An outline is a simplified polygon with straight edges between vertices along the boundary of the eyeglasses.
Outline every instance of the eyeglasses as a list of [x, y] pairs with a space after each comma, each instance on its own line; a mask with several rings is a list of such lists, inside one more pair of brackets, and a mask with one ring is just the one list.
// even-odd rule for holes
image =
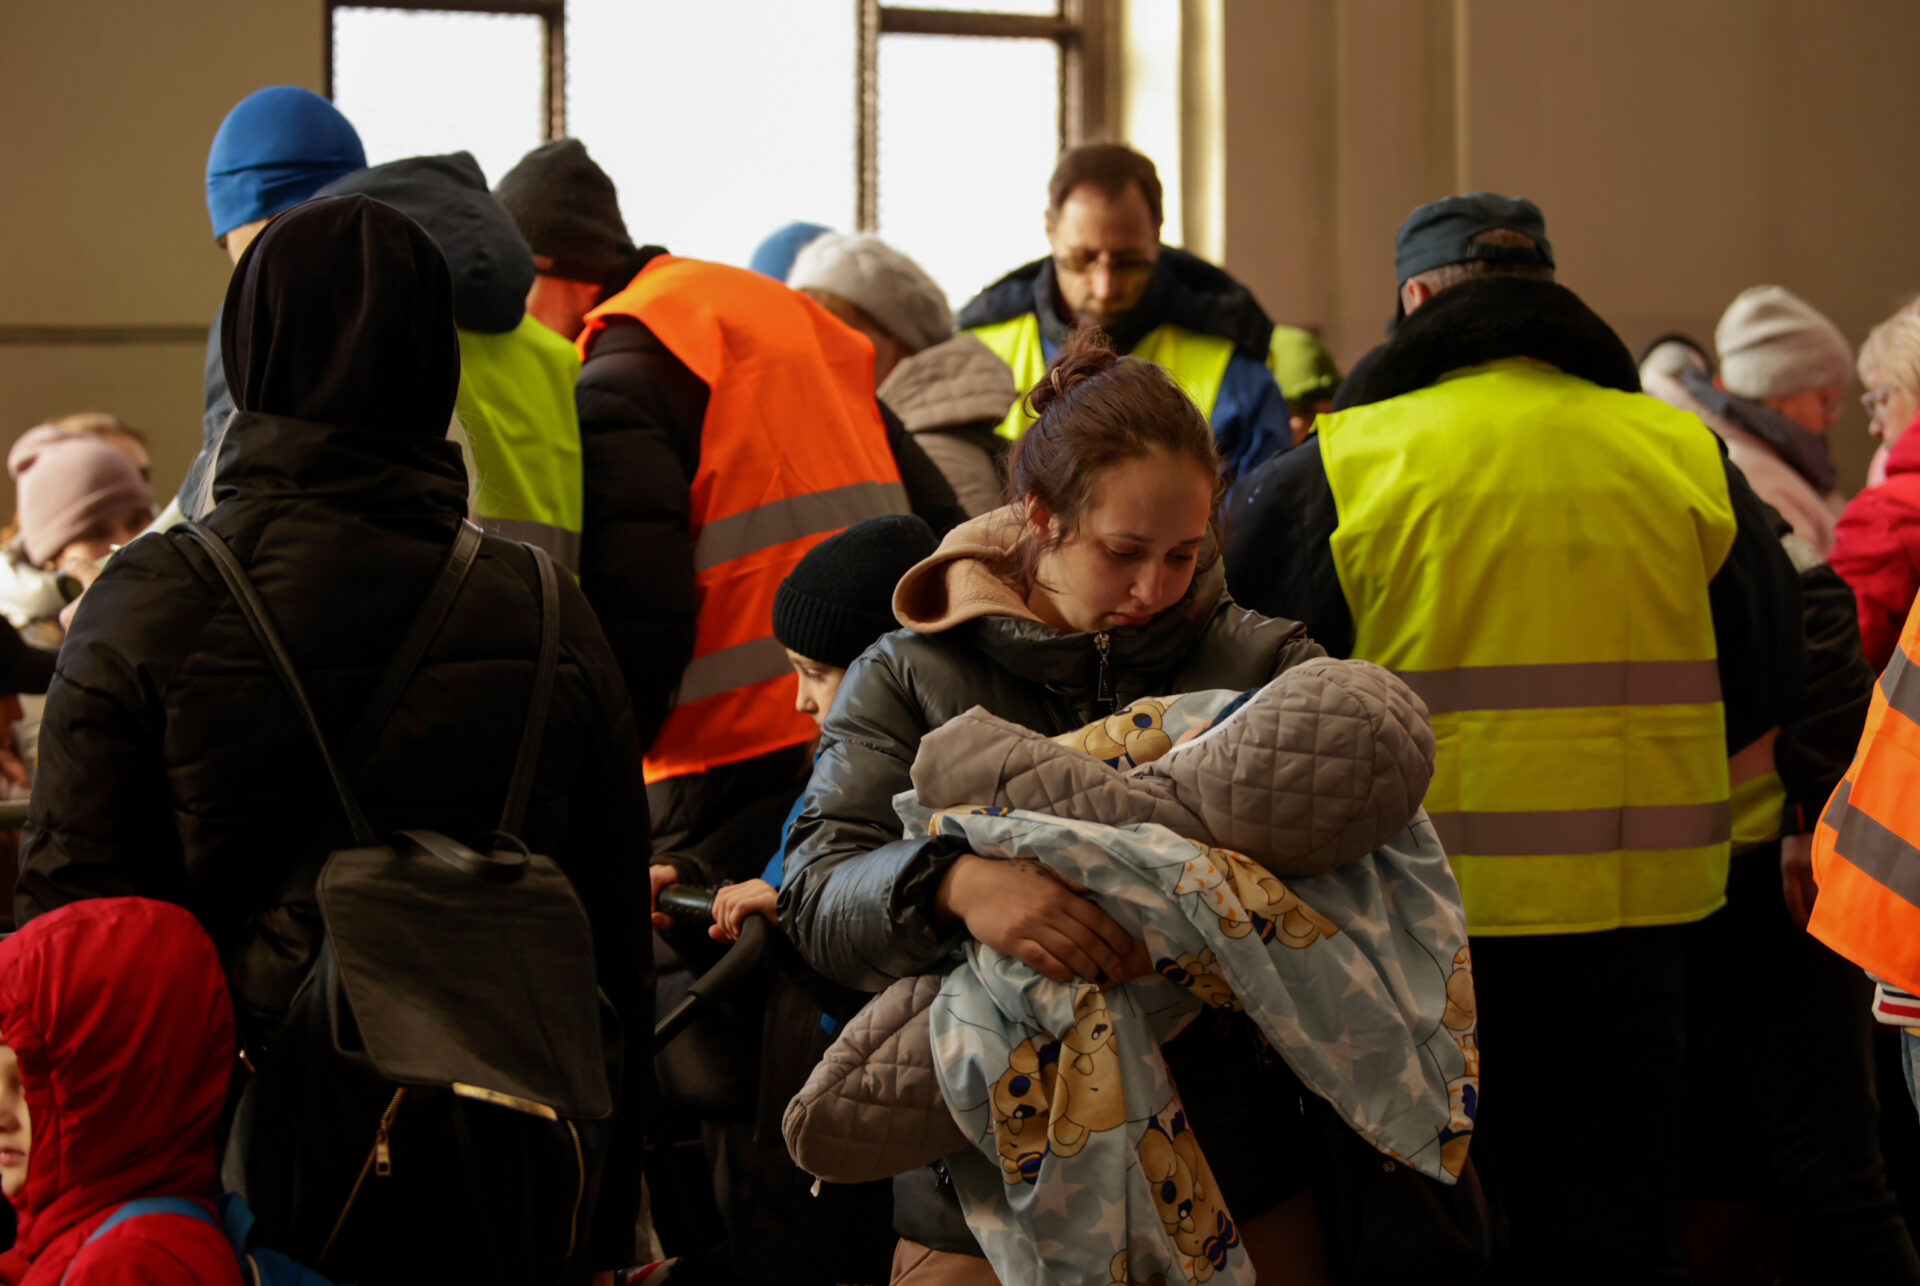
[[1877, 417], [1886, 406], [1898, 388], [1894, 383], [1889, 382], [1875, 387], [1861, 396], [1861, 404], [1870, 418]]
[[1154, 259], [1137, 252], [1098, 252], [1087, 250], [1073, 250], [1055, 256], [1056, 267], [1061, 271], [1082, 274], [1090, 272], [1099, 266], [1105, 266], [1109, 273], [1117, 277], [1133, 277], [1149, 274], [1154, 268]]

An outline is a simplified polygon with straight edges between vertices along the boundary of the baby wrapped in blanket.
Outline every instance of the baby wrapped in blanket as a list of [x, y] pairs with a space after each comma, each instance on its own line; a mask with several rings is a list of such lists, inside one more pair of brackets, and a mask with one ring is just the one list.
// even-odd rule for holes
[[961, 835], [981, 856], [1035, 859], [1078, 886], [1149, 949], [1158, 973], [1103, 992], [1088, 983], [1060, 984], [976, 941], [948, 974], [901, 980], [852, 1022], [786, 1115], [787, 1142], [803, 1169], [840, 1182], [883, 1176], [943, 1157], [974, 1235], [1003, 1283], [1252, 1280], [1253, 1273], [1158, 1050], [1205, 1006], [1243, 1011], [1298, 1077], [1374, 1147], [1448, 1183], [1464, 1164], [1477, 1090], [1472, 989], [1459, 891], [1419, 803], [1432, 772], [1433, 736], [1419, 699], [1388, 672], [1364, 662], [1317, 660], [1294, 668], [1253, 693], [1205, 692], [1141, 702], [1077, 733], [1051, 740], [976, 708], [925, 737], [898, 809], [910, 832]]

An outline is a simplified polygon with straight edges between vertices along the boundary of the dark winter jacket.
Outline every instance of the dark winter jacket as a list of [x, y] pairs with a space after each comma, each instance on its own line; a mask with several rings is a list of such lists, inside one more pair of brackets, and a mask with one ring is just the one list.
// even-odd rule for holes
[[1877, 673], [1864, 658], [1854, 593], [1837, 570], [1818, 557], [1810, 545], [1793, 535], [1787, 519], [1775, 513], [1776, 526], [1800, 575], [1802, 629], [1807, 656], [1804, 683], [1788, 705], [1774, 749], [1774, 764], [1788, 795], [1782, 834], [1809, 833], [1852, 762], [1863, 730]]
[[[643, 324], [630, 318], [616, 318], [597, 335], [583, 365], [577, 390], [586, 482], [581, 581], [626, 675], [642, 744], [649, 746], [671, 709], [673, 694], [692, 652], [697, 613], [689, 493], [698, 465], [709, 388]], [[888, 437], [913, 511], [942, 533], [964, 519], [950, 486], [889, 413]], [[649, 246], [624, 272], [621, 288], [661, 249]]]
[[361, 193], [390, 205], [418, 223], [438, 244], [452, 273], [454, 318], [457, 329], [492, 334], [508, 332], [519, 326], [536, 272], [532, 254], [512, 217], [487, 188], [485, 177], [471, 153], [411, 157], [353, 172], [320, 189], [317, 197]]
[[222, 431], [234, 410], [220, 356], [221, 310], [217, 308], [209, 330], [203, 373], [203, 446], [190, 465], [177, 493], [177, 501], [182, 513], [191, 518], [203, 515], [211, 505], [212, 473]]
[[[466, 480], [458, 448], [442, 436], [458, 381], [458, 358], [446, 267], [426, 234], [386, 207], [356, 195], [311, 203], [276, 219], [243, 259], [224, 305], [226, 370], [240, 407], [224, 438], [208, 525], [232, 547], [285, 641], [331, 745], [341, 746], [442, 566], [466, 506]], [[149, 533], [117, 554], [80, 603], [49, 694], [15, 910], [22, 920], [80, 898], [136, 894], [180, 903], [196, 913], [219, 947], [247, 1041], [269, 1034], [307, 971], [316, 943], [315, 876], [324, 857], [352, 837], [315, 748], [207, 554], [183, 532]], [[497, 827], [531, 691], [540, 634], [536, 567], [528, 550], [489, 536], [417, 675], [353, 780], [375, 831], [425, 827], [473, 844]], [[522, 839], [566, 870], [592, 922], [601, 983], [630, 1033], [648, 1030], [647, 827], [637, 738], [617, 665], [581, 592], [561, 577], [561, 661]], [[610, 1177], [601, 1210], [624, 1209], [595, 1228], [609, 1267], [629, 1245], [637, 1193]], [[366, 421], [316, 423], [278, 413], [280, 406], [344, 414], [359, 404]], [[400, 244], [371, 250], [362, 264], [347, 253], [357, 232]]]
[[1773, 762], [1788, 795], [1782, 834], [1807, 833], [1852, 761], [1861, 734], [1875, 676], [1864, 660], [1853, 591], [1824, 557], [1832, 542], [1833, 517], [1821, 495], [1832, 486], [1824, 441], [1764, 406], [1715, 389], [1701, 346], [1678, 335], [1651, 344], [1639, 368], [1646, 393], [1699, 416], [1726, 444], [1727, 455], [1762, 500], [1774, 509], [1775, 530], [1800, 574], [1803, 631], [1808, 655], [1805, 681], [1773, 745]]
[[[1197, 576], [1187, 597], [1144, 627], [1110, 632], [1109, 695], [1100, 696], [1100, 655], [1093, 635], [1061, 632], [965, 591], [958, 577], [985, 574], [981, 559], [1007, 547], [1007, 510], [956, 529], [935, 558], [908, 575], [896, 595], [896, 612], [913, 627], [884, 636], [852, 665], [823, 727], [815, 769], [788, 844], [779, 914], [788, 934], [816, 968], [843, 985], [877, 992], [895, 979], [944, 969], [961, 938], [936, 924], [933, 903], [941, 878], [962, 851], [947, 839], [905, 838], [891, 800], [910, 785], [910, 769], [923, 735], [975, 706], [1048, 735], [1060, 735], [1144, 696], [1213, 688], [1253, 689], [1293, 665], [1324, 654], [1296, 622], [1265, 618], [1228, 598], [1218, 564]], [[1248, 1087], [1201, 1089], [1254, 1071], [1211, 1025], [1168, 1046], [1168, 1057], [1191, 1110], [1210, 1140], [1234, 1138], [1235, 1124], [1217, 1114], [1212, 1101]], [[902, 1235], [938, 1248], [978, 1254], [948, 1190], [925, 1170], [895, 1181], [895, 1222]], [[1223, 1142], [1208, 1149], [1217, 1173], [1242, 1170]]]
[[32, 1133], [27, 1182], [12, 1200], [19, 1216], [18, 1243], [0, 1256], [0, 1282], [20, 1286], [240, 1286], [239, 1263], [224, 1233], [211, 1223], [177, 1214], [125, 1219], [87, 1244], [105, 1220], [129, 1200], [153, 1197], [186, 1198], [211, 1211], [219, 1190], [215, 1136], [235, 1058], [233, 1015], [213, 946], [191, 916], [176, 906], [144, 899], [101, 899], [43, 917], [0, 944], [0, 1034], [17, 1056]]
[[[1167, 325], [1232, 341], [1234, 348], [1216, 398], [1211, 417], [1225, 476], [1238, 477], [1291, 443], [1290, 412], [1270, 365], [1273, 324], [1249, 290], [1224, 270], [1178, 248], [1162, 246], [1147, 289], [1138, 305], [1107, 330], [1116, 351], [1128, 353], [1154, 330]], [[1051, 360], [1073, 329], [1061, 316], [1053, 259], [1043, 258], [1021, 266], [985, 289], [964, 307], [956, 322], [962, 331], [1004, 322], [1031, 312], [1037, 317], [1044, 354]]]
[[[1638, 392], [1638, 372], [1619, 338], [1571, 292], [1550, 282], [1496, 276], [1469, 281], [1443, 292], [1398, 325], [1394, 338], [1358, 363], [1336, 398], [1336, 408], [1375, 403], [1429, 386], [1448, 372], [1505, 358], [1528, 357], [1607, 388]], [[1227, 515], [1226, 573], [1237, 597], [1259, 609], [1304, 619], [1333, 656], [1352, 653], [1355, 626], [1335, 568], [1330, 542], [1339, 518], [1316, 436], [1243, 479], [1230, 500]], [[1724, 464], [1738, 530], [1731, 550], [1709, 587], [1729, 750], [1738, 750], [1781, 724], [1806, 675], [1797, 573], [1777, 538], [1773, 511], [1758, 499], [1736, 467]]]

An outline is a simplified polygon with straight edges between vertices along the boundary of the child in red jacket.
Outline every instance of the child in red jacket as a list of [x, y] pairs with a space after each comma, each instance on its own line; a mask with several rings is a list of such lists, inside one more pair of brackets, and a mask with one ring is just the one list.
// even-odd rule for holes
[[219, 1189], [214, 1136], [236, 1050], [231, 1005], [213, 944], [190, 914], [176, 906], [135, 897], [80, 901], [36, 919], [0, 944], [0, 1187], [19, 1215], [16, 1245], [0, 1256], [0, 1282], [8, 1286], [240, 1286], [235, 1250], [218, 1224], [181, 1212], [125, 1218], [95, 1236], [121, 1206], [141, 1198], [184, 1197], [212, 1214]]

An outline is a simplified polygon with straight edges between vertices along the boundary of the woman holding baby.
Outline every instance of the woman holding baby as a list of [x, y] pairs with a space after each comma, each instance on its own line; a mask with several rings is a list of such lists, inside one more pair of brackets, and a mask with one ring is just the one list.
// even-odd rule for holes
[[[1010, 505], [959, 527], [898, 585], [894, 610], [906, 628], [883, 637], [853, 664], [824, 723], [815, 773], [789, 839], [780, 919], [813, 966], [845, 985], [877, 992], [898, 978], [944, 970], [967, 938], [1023, 961], [1048, 979], [1116, 986], [1153, 969], [1145, 949], [1094, 903], [1036, 861], [978, 857], [950, 836], [903, 839], [894, 808], [924, 735], [976, 706], [1051, 738], [1112, 715], [1141, 698], [1201, 689], [1252, 689], [1323, 652], [1299, 623], [1267, 618], [1236, 605], [1226, 591], [1213, 527], [1221, 477], [1212, 430], [1199, 410], [1158, 366], [1114, 353], [1097, 332], [1076, 337], [1029, 396], [1037, 420], [1016, 445], [1010, 465]], [[1297, 1080], [1244, 1016], [1208, 1010], [1163, 1049], [1249, 1260], [1263, 1282], [1330, 1281], [1309, 1175]], [[896, 1281], [991, 1284], [995, 1279], [937, 1166], [895, 1179]]]

